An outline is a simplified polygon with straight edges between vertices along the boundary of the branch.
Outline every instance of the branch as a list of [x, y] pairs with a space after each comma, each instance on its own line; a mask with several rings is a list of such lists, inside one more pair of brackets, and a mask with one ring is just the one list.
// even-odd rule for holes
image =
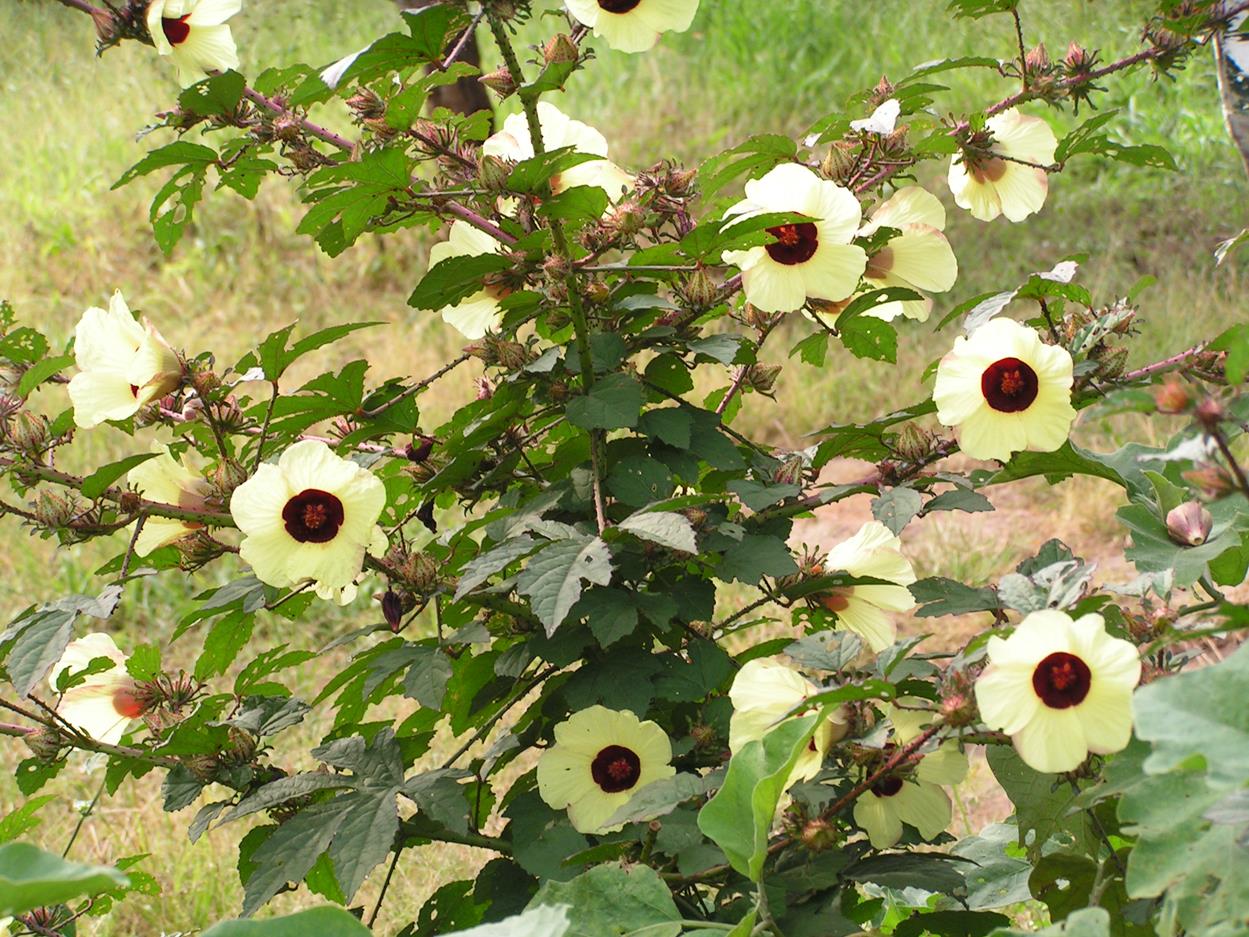
[[1199, 343], [1191, 348], [1165, 359], [1123, 374], [1119, 380], [1124, 382], [1137, 380], [1143, 378], [1175, 368], [1185, 363], [1189, 359], [1198, 355], [1206, 350], [1206, 343]]
[[[143, 761], [155, 765], [171, 768], [178, 767], [182, 763], [176, 758], [159, 755], [137, 748], [100, 742], [77, 729], [59, 717], [43, 715], [0, 697], [0, 707], [31, 720], [55, 732], [68, 747]], [[47, 712], [55, 714], [55, 710], [35, 697], [31, 697], [32, 701]], [[15, 735], [15, 732], [2, 732], [6, 735]]]

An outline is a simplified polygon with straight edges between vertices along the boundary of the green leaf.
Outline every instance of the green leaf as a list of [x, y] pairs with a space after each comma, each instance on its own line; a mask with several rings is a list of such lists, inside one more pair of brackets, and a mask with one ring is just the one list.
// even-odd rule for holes
[[496, 254], [481, 255], [448, 257], [432, 267], [420, 281], [408, 299], [408, 305], [418, 309], [439, 310], [447, 306], [453, 306], [482, 289], [484, 277], [508, 269], [511, 264], [507, 258]]
[[1029, 858], [1034, 862], [1038, 860], [1052, 837], [1057, 839], [1059, 845], [1073, 851], [1087, 851], [1095, 847], [1096, 841], [1085, 812], [1074, 808], [1079, 792], [1056, 775], [1040, 773], [1027, 766], [1012, 748], [997, 745], [988, 747], [987, 758], [994, 775], [1016, 808], [1019, 845], [1027, 849]]
[[1040, 930], [1029, 930], [1001, 929], [993, 932], [989, 937], [1111, 937], [1109, 912], [1102, 907], [1082, 909], [1071, 914], [1065, 921]]
[[35, 363], [23, 373], [18, 383], [17, 390], [19, 396], [25, 398], [44, 382], [67, 367], [74, 363], [74, 357], [70, 355], [48, 357]]
[[261, 921], [235, 920], [220, 923], [203, 932], [202, 937], [314, 937], [370, 937], [371, 933], [354, 915], [341, 908], [327, 906], [305, 910], [291, 915]]
[[768, 844], [768, 837], [779, 801], [794, 766], [827, 713], [823, 712], [784, 721], [762, 739], [749, 742], [731, 758], [723, 786], [698, 814], [698, 827], [722, 849], [735, 870], [756, 882], [760, 879]]
[[953, 580], [941, 577], [931, 577], [919, 581], [908, 587], [914, 598], [922, 607], [914, 613], [917, 617], [931, 617], [964, 614], [972, 612], [997, 610], [1003, 606], [992, 588], [975, 588]]
[[644, 399], [643, 389], [633, 377], [623, 373], [615, 373], [606, 376], [597, 381], [588, 394], [575, 398], [568, 403], [566, 413], [567, 419], [572, 425], [589, 430], [600, 429], [605, 430], [631, 428], [637, 425]]
[[517, 578], [517, 591], [529, 598], [535, 613], [543, 624], [548, 635], [553, 635], [581, 596], [583, 581], [605, 586], [610, 584], [612, 573], [611, 553], [606, 544], [598, 537], [576, 537], [550, 543], [531, 558]]
[[231, 70], [200, 81], [183, 90], [178, 97], [178, 105], [184, 110], [197, 116], [206, 117], [233, 114], [242, 98], [246, 84], [244, 77], [236, 71]]
[[66, 860], [26, 843], [8, 843], [0, 846], [0, 916], [17, 915], [42, 907], [65, 903], [77, 898], [93, 896], [129, 885], [128, 877], [113, 868], [81, 864]]
[[618, 527], [638, 537], [678, 551], [694, 554], [698, 553], [695, 531], [689, 520], [681, 514], [660, 511], [635, 513], [619, 523]]
[[727, 582], [736, 579], [751, 585], [758, 583], [764, 576], [781, 577], [794, 574], [798, 571], [797, 564], [784, 540], [774, 536], [747, 534], [738, 542], [729, 547], [724, 553], [716, 572], [717, 577]]
[[619, 937], [659, 925], [671, 925], [671, 929], [656, 931], [653, 937], [676, 937], [681, 931], [681, 916], [665, 883], [654, 870], [644, 865], [625, 867], [617, 865], [599, 865], [567, 882], [547, 881], [541, 886], [528, 907], [532, 910], [544, 906], [570, 908], [573, 919], [567, 933], [568, 937]]
[[920, 512], [922, 504], [921, 494], [914, 489], [902, 485], [891, 489], [872, 501], [871, 509], [873, 516], [896, 535]]
[[850, 319], [843, 325], [839, 317], [837, 326], [840, 339], [846, 348], [859, 358], [896, 363], [897, 347], [897, 330], [891, 323], [875, 317], [861, 315]]
[[704, 197], [708, 198], [738, 177], [744, 175], [755, 179], [777, 165], [793, 161], [797, 152], [795, 141], [790, 137], [777, 134], [765, 134], [752, 137], [740, 144], [705, 161], [698, 171], [700, 187]]
[[84, 496], [91, 499], [97, 498], [101, 495], [116, 481], [135, 467], [160, 455], [160, 453], [139, 453], [106, 465], [95, 471], [85, 478], [81, 487], [81, 491]]
[[37, 816], [38, 811], [48, 803], [56, 799], [55, 795], [42, 795], [28, 800], [19, 807], [13, 809], [0, 819], [0, 844], [10, 842], [27, 831], [39, 825], [41, 821]]
[[671, 813], [682, 803], [705, 793], [708, 789], [707, 779], [696, 775], [680, 773], [671, 777], [652, 782], [636, 792], [604, 825], [611, 826], [636, 822], [646, 822]]
[[561, 192], [544, 201], [541, 207], [541, 214], [548, 218], [563, 220], [575, 226], [600, 220], [610, 202], [606, 191], [597, 186], [576, 186]]

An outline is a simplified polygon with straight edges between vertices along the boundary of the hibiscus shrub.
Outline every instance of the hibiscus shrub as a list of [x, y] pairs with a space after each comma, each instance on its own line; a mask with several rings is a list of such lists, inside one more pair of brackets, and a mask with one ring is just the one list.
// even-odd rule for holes
[[[348, 321], [309, 335], [279, 327], [232, 366], [177, 347], [177, 323], [136, 320], [121, 293], [84, 314], [64, 354], [5, 305], [0, 346], [5, 368], [0, 466], [12, 490], [2, 511], [66, 546], [100, 537], [117, 546], [96, 594], [56, 597], [22, 612], [0, 636], [6, 734], [29, 747], [16, 781], [31, 796], [80, 749], [106, 761], [106, 792], [157, 770], [167, 811], [193, 810], [191, 841], [213, 825], [237, 830], [245, 918], [282, 892], [307, 888], [329, 904], [275, 924], [221, 923], [210, 934], [361, 934], [379, 920], [394, 869], [414, 846], [445, 841], [481, 850], [476, 879], [441, 883], [405, 935], [687, 935], [1010, 934], [1028, 923], [1069, 935], [1234, 935], [1248, 931], [1249, 650], [1199, 669], [1207, 642], [1249, 622], [1225, 588], [1241, 584], [1249, 564], [1249, 484], [1234, 452], [1245, 421], [1249, 329], [1239, 324], [1209, 342], [1130, 369], [1125, 364], [1141, 311], [1132, 297], [1091, 297], [1074, 259], [988, 294], [945, 299], [938, 322], [931, 295], [956, 291], [957, 263], [925, 162], [945, 160], [953, 202], [982, 221], [1009, 225], [1042, 210], [1050, 182], [1072, 159], [1123, 160], [1159, 173], [1171, 163], [1163, 148], [1117, 142], [1114, 112], [1096, 112], [1059, 140], [1043, 114], [1089, 102], [1127, 70], [1174, 71], [1203, 45], [1238, 29], [1245, 3], [1156, 0], [1135, 54], [1113, 62], [1075, 44], [1057, 61], [1040, 49], [928, 63], [821, 116], [802, 137], [754, 136], [688, 170], [666, 160], [634, 173], [612, 162], [605, 137], [540, 98], [576, 80], [594, 44], [636, 54], [694, 19], [698, 0], [586, 0], [436, 4], [402, 14], [404, 29], [323, 70], [283, 64], [244, 80], [234, 46], [240, 0], [135, 0], [103, 9], [65, 0], [92, 13], [102, 48], [133, 39], [170, 58], [187, 87], [160, 119], [168, 137], [121, 178], [163, 175], [151, 212], [158, 243], [172, 251], [211, 184], [251, 199], [266, 178], [294, 179], [307, 210], [297, 229], [334, 257], [366, 234], [443, 231], [409, 301], [469, 341], [437, 374], [374, 383], [359, 359], [293, 387], [288, 368], [374, 322]], [[1038, 475], [1056, 484], [1082, 474], [1118, 485], [1136, 580], [1106, 585], [1057, 537], [992, 585], [917, 575], [907, 555], [907, 524], [934, 511], [991, 512], [990, 491]], [[733, 428], [743, 407], [765, 408], [780, 368], [761, 363], [764, 342], [797, 334], [796, 366], [833, 367], [848, 354], [893, 363], [900, 340], [953, 322], [962, 332], [925, 374], [931, 393], [868, 422], [815, 427], [810, 449], [783, 452]], [[12, 842], [0, 848], [0, 911], [18, 932], [62, 934], [153, 878], [140, 870], [84, 867]], [[212, 567], [235, 572], [166, 631], [122, 649], [110, 634], [142, 579]], [[515, 110], [493, 134], [488, 114], [421, 113], [430, 90], [476, 73], [457, 59], [476, 27], [490, 28], [504, 62], [481, 79]], [[1168, 444], [1095, 452], [1067, 438], [1080, 411], [1186, 414]], [[1009, 821], [955, 840], [949, 792], [980, 750], [1015, 810]], [[827, 553], [791, 548], [795, 522], [847, 498], [870, 499], [873, 521]], [[1001, 75], [1005, 97], [959, 118], [941, 107], [942, 72], [981, 68]], [[55, 456], [77, 434], [128, 435], [129, 454], [80, 476], [58, 469]], [[478, 369], [478, 393], [440, 427], [423, 422], [420, 401], [456, 368]], [[315, 648], [299, 627], [328, 602], [354, 603], [367, 625]], [[962, 614], [981, 630], [955, 653], [926, 650], [925, 619]], [[351, 655], [310, 700], [288, 686], [317, 656]], [[344, 104], [359, 131], [350, 139], [309, 120], [309, 107]], [[953, 0], [949, 16], [1020, 16], [1014, 0]], [[522, 63], [514, 29], [536, 13], [554, 35]], [[0, 841], [21, 834], [43, 802], [35, 797], [0, 825]], [[301, 722], [324, 734], [307, 757], [289, 742]], [[288, 640], [260, 648], [251, 633], [266, 619]], [[383, 880], [368, 908], [352, 904], [368, 876]], [[164, 666], [172, 642], [189, 673]]]

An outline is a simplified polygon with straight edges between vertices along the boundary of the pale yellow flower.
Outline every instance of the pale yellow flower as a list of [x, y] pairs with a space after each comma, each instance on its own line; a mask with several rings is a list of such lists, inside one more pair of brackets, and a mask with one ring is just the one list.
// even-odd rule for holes
[[148, 29], [158, 54], [171, 57], [182, 85], [190, 85], [204, 78], [210, 71], [225, 71], [238, 68], [239, 64], [235, 43], [226, 21], [242, 9], [242, 0], [150, 0], [146, 15]]
[[[440, 312], [443, 320], [455, 328], [470, 341], [480, 339], [489, 331], [496, 330], [502, 318], [500, 302], [507, 294], [503, 287], [487, 286], [452, 306], [444, 307]], [[463, 221], [456, 220], [450, 227], [448, 240], [437, 244], [431, 249], [429, 263], [431, 268], [445, 259], [463, 256], [477, 256], [499, 252], [502, 246], [496, 239]]]
[[262, 582], [281, 587], [312, 580], [318, 595], [344, 604], [353, 598], [366, 553], [379, 557], [387, 548], [386, 535], [376, 523], [386, 503], [385, 486], [371, 472], [350, 460], [339, 457], [323, 442], [306, 440], [286, 448], [276, 464], [267, 463], [231, 494], [230, 513], [244, 536], [239, 553]]
[[741, 251], [725, 251], [723, 261], [741, 269], [743, 292], [749, 302], [764, 312], [797, 311], [811, 298], [835, 302], [852, 295], [867, 264], [866, 251], [852, 243], [862, 218], [858, 200], [848, 189], [819, 177], [808, 167], [793, 163], [777, 166], [761, 178], [745, 183], [746, 198], [729, 209], [724, 218], [750, 218], [761, 214], [794, 213], [810, 217], [813, 221], [781, 225], [767, 230], [775, 242]]
[[969, 166], [963, 153], [953, 156], [947, 179], [957, 204], [981, 221], [991, 221], [1000, 215], [1015, 223], [1040, 210], [1048, 192], [1048, 175], [1041, 167], [1054, 163], [1057, 140], [1050, 126], [1040, 118], [1023, 115], [1014, 107], [986, 120], [986, 128], [994, 135], [990, 150], [994, 155]]
[[[797, 671], [772, 658], [759, 658], [747, 662], [736, 675], [729, 694], [734, 710], [730, 720], [729, 748], [734, 755], [751, 741], [761, 740], [785, 718], [821, 690]], [[813, 779], [818, 773], [831, 746], [844, 737], [848, 729], [848, 716], [839, 708], [818, 728], [800, 757], [786, 783], [787, 788], [798, 782]]]
[[[897, 229], [901, 232], [868, 259], [864, 279], [868, 288], [902, 287], [924, 293], [945, 292], [955, 284], [958, 272], [957, 260], [943, 232], [946, 220], [945, 210], [940, 201], [922, 187], [910, 186], [899, 190], [872, 213], [869, 221], [859, 232], [861, 236], [869, 236], [884, 227]], [[888, 321], [900, 316], [922, 322], [927, 320], [933, 305], [930, 298], [883, 303], [871, 309], [866, 314]]]
[[[951, 819], [951, 802], [944, 788], [960, 784], [967, 774], [968, 764], [966, 757], [952, 741], [939, 743], [936, 750], [926, 754], [910, 776], [885, 776], [856, 801], [853, 815], [856, 823], [867, 833], [874, 849], [887, 849], [901, 839], [903, 822], [915, 827], [923, 839], [931, 840], [947, 829]], [[894, 728], [894, 739], [897, 745], [904, 746], [916, 738], [931, 719], [931, 714], [898, 708], [890, 704], [885, 711]], [[897, 702], [912, 706], [919, 705], [923, 701], [904, 697]]]
[[126, 658], [108, 634], [92, 633], [69, 643], [64, 653], [49, 674], [49, 685], [57, 693], [57, 681], [64, 672], [76, 673], [85, 670], [92, 661], [98, 658], [106, 658], [114, 663], [111, 668], [87, 676], [62, 694], [56, 707], [59, 715], [68, 723], [97, 741], [107, 744], [116, 744], [123, 736], [129, 723], [143, 713], [144, 709], [135, 692], [135, 684], [125, 670]]
[[[167, 446], [159, 445], [153, 448], [162, 454], [141, 464], [127, 473], [127, 480], [145, 499], [192, 510], [204, 510], [211, 489], [207, 480], [190, 466], [188, 451], [179, 462], [172, 457]], [[194, 522], [152, 515], [147, 517], [135, 543], [134, 553], [142, 557], [199, 529], [202, 525]]]
[[939, 422], [958, 429], [961, 450], [974, 458], [1007, 460], [1015, 452], [1025, 450], [1048, 452], [1063, 446], [1077, 414], [1072, 405], [1073, 361], [1066, 348], [1045, 344], [1035, 330], [1007, 318], [995, 318], [976, 329], [970, 336], [957, 338], [954, 347], [939, 363], [933, 393]]
[[1133, 721], [1131, 699], [1142, 672], [1138, 651], [1130, 642], [1108, 635], [1101, 615], [1089, 614], [1075, 620], [1059, 610], [1040, 610], [1027, 615], [1008, 639], [992, 637], [986, 647], [990, 663], [974, 684], [976, 697], [984, 724], [1009, 734], [1022, 760], [1037, 771], [1051, 773], [1076, 769], [1090, 753], [1105, 754], [1120, 751], [1130, 742]]
[[824, 608], [835, 613], [841, 624], [864, 639], [874, 653], [893, 645], [896, 638], [896, 625], [888, 614], [909, 611], [916, 603], [907, 587], [918, 579], [910, 562], [902, 553], [900, 539], [877, 520], [867, 523], [851, 538], [835, 546], [825, 559], [823, 565], [828, 572], [843, 571], [855, 577], [882, 579], [894, 584], [870, 584], [842, 587], [823, 593], [818, 600]]
[[634, 53], [646, 51], [653, 47], [662, 33], [668, 31], [683, 32], [688, 29], [698, 8], [699, 0], [566, 0], [568, 9], [575, 19], [590, 28], [612, 48], [623, 52]]
[[642, 788], [655, 781], [673, 776], [671, 743], [664, 730], [652, 721], [642, 721], [630, 711], [618, 711], [595, 705], [576, 713], [554, 728], [555, 745], [542, 754], [537, 767], [538, 788], [542, 799], [553, 809], [565, 809], [574, 828], [584, 834], [600, 834], [619, 830], [621, 826], [606, 826], [608, 820]]
[[113, 293], [107, 311], [97, 307], [88, 308], [76, 326], [74, 352], [78, 371], [67, 385], [76, 425], [82, 428], [91, 428], [109, 420], [122, 420], [134, 415], [139, 409], [179, 387], [183, 371], [180, 359], [149, 322], [141, 324], [134, 319], [121, 293]]
[[[596, 186], [603, 189], [614, 203], [634, 187], [634, 178], [607, 158], [609, 149], [607, 140], [599, 131], [580, 121], [570, 118], [549, 102], [539, 101], [537, 108], [544, 149], [548, 152], [572, 146], [575, 152], [598, 156], [603, 158], [582, 163], [552, 177], [550, 183], [553, 192], [559, 193], [578, 186]], [[532, 158], [535, 154], [527, 119], [522, 112], [507, 117], [502, 128], [483, 143], [482, 154], [518, 162]]]

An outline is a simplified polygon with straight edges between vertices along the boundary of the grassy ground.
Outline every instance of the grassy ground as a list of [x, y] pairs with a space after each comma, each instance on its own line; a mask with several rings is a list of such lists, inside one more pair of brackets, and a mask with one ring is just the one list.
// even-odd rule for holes
[[[362, 244], [333, 263], [292, 232], [300, 212], [289, 192], [272, 183], [253, 204], [224, 193], [201, 208], [194, 233], [166, 260], [150, 240], [144, 185], [112, 192], [109, 186], [145, 147], [132, 138], [175, 91], [171, 74], [142, 47], [130, 45], [93, 60], [88, 20], [48, 0], [3, 0], [5, 35], [22, 38], [0, 46], [0, 128], [7, 145], [0, 180], [0, 295], [59, 339], [67, 338], [82, 309], [119, 287], [178, 344], [231, 362], [267, 331], [299, 317], [308, 328], [365, 316], [395, 323], [384, 344], [366, 332], [346, 349], [369, 358], [379, 376], [427, 373], [459, 349], [454, 336], [433, 317], [415, 315], [403, 302], [429, 247], [417, 233]], [[1055, 180], [1045, 212], [1025, 225], [982, 225], [953, 210], [949, 232], [963, 271], [955, 292], [938, 301], [937, 314], [968, 295], [1012, 284], [1075, 251], [1091, 254], [1081, 279], [1106, 301], [1149, 272], [1160, 280], [1145, 296], [1144, 336], [1133, 354], [1140, 361], [1181, 348], [1239, 318], [1245, 268], [1212, 266], [1213, 245], [1245, 225], [1245, 180], [1221, 125], [1212, 65], [1203, 55], [1173, 83], [1141, 77], [1118, 83], [1101, 106], [1123, 108], [1118, 125], [1125, 143], [1165, 143], [1181, 164], [1175, 176], [1087, 162]], [[942, 22], [940, 0], [905, 5], [779, 0], [765, 4], [707, 1], [692, 33], [667, 39], [652, 55], [628, 57], [604, 51], [599, 62], [576, 78], [561, 106], [606, 132], [618, 162], [640, 167], [672, 154], [691, 162], [756, 131], [798, 132], [857, 90], [934, 58], [972, 53], [1009, 55], [1015, 41], [1008, 21]], [[131, 900], [108, 921], [83, 928], [98, 935], [190, 930], [238, 909], [233, 830], [209, 834], [192, 848], [185, 840], [186, 817], [162, 814], [157, 783], [148, 779], [103, 802], [74, 845], [73, 857], [102, 862], [145, 851], [165, 893]], [[1107, 579], [1125, 571], [1113, 561], [1121, 536], [1110, 519], [1116, 503], [1105, 488], [1084, 483], [1053, 491], [1036, 486], [1004, 498], [996, 515], [929, 519], [906, 535], [921, 571], [988, 581], [1057, 530], [1070, 530], [1078, 548], [1108, 563]], [[801, 446], [804, 433], [833, 421], [858, 418], [922, 397], [922, 387], [896, 384], [895, 374], [917, 374], [952, 338], [923, 325], [905, 331], [900, 370], [839, 358], [825, 371], [790, 365], [773, 408], [753, 397], [741, 423], [774, 443]], [[397, 25], [392, 5], [384, 0], [288, 0], [252, 5], [235, 23], [246, 69], [269, 63], [328, 63]], [[0, 614], [72, 591], [97, 589], [91, 570], [110, 552], [99, 547], [60, 551], [9, 524], [0, 529]], [[1105, 61], [1137, 48], [1131, 13], [1148, 5], [1130, 0], [1025, 3], [1026, 41], [1045, 40], [1058, 55], [1072, 37], [1102, 48]], [[111, 624], [136, 640], [165, 636], [194, 593], [233, 572], [223, 567], [192, 582], [174, 580], [137, 588]], [[469, 872], [481, 856], [453, 847], [409, 854], [401, 864], [383, 924], [407, 921], [438, 882]], [[64, 844], [75, 821], [74, 802], [90, 800], [99, 779], [74, 767], [48, 788], [63, 798], [47, 808], [38, 838], [50, 846]], [[951, 109], [995, 100], [1012, 90], [985, 71], [948, 73]], [[854, 503], [823, 514], [801, 531], [800, 539], [829, 546], [866, 517], [866, 504]], [[85, 465], [128, 444], [104, 428], [79, 439], [71, 460]], [[978, 822], [1001, 810], [980, 774], [959, 795]], [[326, 612], [301, 638], [311, 648], [367, 612]], [[469, 392], [471, 375], [463, 368], [427, 406], [441, 417]], [[307, 666], [299, 678], [310, 691], [344, 662], [331, 654]], [[0, 804], [18, 797], [4, 770], [21, 754], [9, 747], [0, 754]], [[1081, 428], [1084, 437], [1110, 442], [1123, 428], [1101, 423]], [[778, 364], [800, 332], [798, 326], [769, 353]], [[175, 663], [190, 656], [189, 643], [166, 654]], [[303, 895], [278, 899], [279, 910], [307, 901]], [[345, 127], [341, 113], [317, 117]], [[259, 633], [257, 649], [276, 636]]]

